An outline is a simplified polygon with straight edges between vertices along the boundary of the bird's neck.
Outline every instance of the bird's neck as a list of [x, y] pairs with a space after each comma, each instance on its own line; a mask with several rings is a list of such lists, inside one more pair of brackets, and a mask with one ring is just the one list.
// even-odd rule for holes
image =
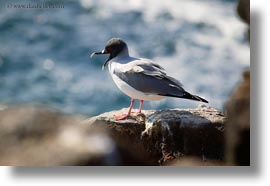
[[131, 61], [131, 56], [130, 58], [128, 48], [123, 49], [115, 58], [114, 58], [109, 61], [110, 63], [110, 67], [112, 63], [112, 62], [116, 64], [116, 63], [119, 64], [125, 64]]
[[116, 56], [121, 58], [124, 57], [129, 57], [129, 53], [128, 48], [125, 48]]

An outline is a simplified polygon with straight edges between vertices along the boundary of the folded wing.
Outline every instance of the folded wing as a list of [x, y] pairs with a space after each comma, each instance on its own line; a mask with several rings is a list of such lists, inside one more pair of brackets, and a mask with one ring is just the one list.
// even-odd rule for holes
[[190, 99], [204, 102], [208, 102], [206, 100], [198, 96], [193, 95], [189, 93], [184, 90], [181, 83], [177, 80], [167, 75], [164, 69], [160, 66], [148, 60], [135, 60], [127, 64], [123, 64], [123, 68], [118, 68], [114, 70], [114, 74], [118, 76], [122, 80], [124, 81], [135, 89], [144, 93], [164, 96], [175, 97]]

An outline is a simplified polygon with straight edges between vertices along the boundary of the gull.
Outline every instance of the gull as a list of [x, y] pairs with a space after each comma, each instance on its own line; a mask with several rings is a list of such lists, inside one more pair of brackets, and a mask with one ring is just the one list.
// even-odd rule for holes
[[129, 56], [129, 51], [126, 42], [119, 38], [111, 38], [107, 43], [104, 49], [99, 52], [95, 52], [91, 54], [91, 58], [95, 55], [109, 54], [108, 58], [102, 66], [102, 70], [107, 66], [108, 66], [110, 74], [113, 80], [119, 89], [125, 94], [131, 98], [131, 103], [129, 108], [128, 113], [123, 114], [114, 116], [115, 120], [122, 120], [127, 118], [131, 114], [134, 104], [135, 100], [140, 100], [139, 113], [141, 113], [144, 101], [151, 101], [160, 100], [167, 97], [171, 97], [188, 99], [208, 103], [208, 101], [196, 95], [191, 94], [184, 90], [183, 85], [179, 81], [172, 77], [168, 76], [164, 68], [148, 59], [133, 57]]

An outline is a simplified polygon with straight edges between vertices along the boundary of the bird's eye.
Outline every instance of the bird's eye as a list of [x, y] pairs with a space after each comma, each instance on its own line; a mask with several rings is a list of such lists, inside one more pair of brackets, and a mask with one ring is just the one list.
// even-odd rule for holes
[[111, 47], [108, 47], [105, 49], [109, 52], [111, 52], [112, 48], [111, 50]]

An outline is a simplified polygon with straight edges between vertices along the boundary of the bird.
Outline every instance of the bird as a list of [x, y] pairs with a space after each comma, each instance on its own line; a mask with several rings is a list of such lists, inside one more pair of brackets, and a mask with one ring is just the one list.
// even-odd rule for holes
[[142, 112], [142, 108], [144, 101], [154, 101], [169, 97], [181, 98], [193, 100], [207, 103], [209, 102], [205, 99], [196, 95], [191, 94], [184, 89], [182, 84], [176, 79], [168, 75], [167, 74], [164, 68], [149, 59], [133, 57], [129, 55], [128, 47], [125, 41], [120, 38], [111, 38], [106, 44], [104, 49], [99, 52], [93, 52], [90, 57], [92, 58], [95, 55], [103, 55], [108, 54], [108, 57], [102, 66], [102, 70], [108, 66], [109, 71], [112, 78], [117, 87], [125, 94], [131, 98], [131, 102], [127, 113], [122, 114], [114, 116], [114, 120], [123, 120], [127, 118], [131, 115], [135, 100], [140, 100], [140, 104], [138, 114]]

